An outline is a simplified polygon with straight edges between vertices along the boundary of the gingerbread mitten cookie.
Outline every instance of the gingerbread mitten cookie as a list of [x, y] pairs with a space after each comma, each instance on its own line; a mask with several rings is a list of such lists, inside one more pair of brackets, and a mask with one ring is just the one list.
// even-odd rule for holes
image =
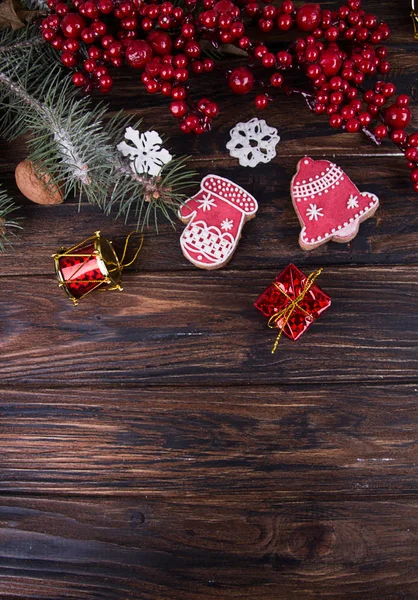
[[208, 175], [203, 178], [200, 191], [183, 205], [179, 211], [179, 217], [187, 226], [181, 235], [180, 242], [184, 256], [191, 262], [198, 267], [206, 269], [216, 269], [222, 267], [231, 259], [239, 241], [244, 223], [255, 217], [258, 205], [254, 197], [242, 188], [231, 181], [216, 175]]
[[368, 192], [360, 192], [355, 185], [340, 167], [326, 160], [314, 160], [305, 156], [298, 164], [298, 170], [291, 183], [291, 193], [294, 207], [302, 227], [299, 239], [300, 246], [305, 250], [311, 250], [331, 240], [343, 243], [347, 242], [354, 238], [358, 232], [360, 223], [373, 215], [379, 206], [379, 200], [375, 195]]

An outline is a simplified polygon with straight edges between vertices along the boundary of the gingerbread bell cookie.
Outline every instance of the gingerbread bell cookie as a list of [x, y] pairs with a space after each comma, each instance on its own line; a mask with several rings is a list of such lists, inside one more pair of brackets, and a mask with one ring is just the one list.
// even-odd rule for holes
[[236, 249], [245, 222], [255, 217], [258, 205], [254, 197], [245, 190], [230, 180], [216, 175], [208, 175], [203, 178], [199, 192], [183, 204], [179, 211], [179, 217], [187, 226], [181, 235], [180, 242], [184, 256], [196, 266], [205, 269], [218, 269], [225, 265], [232, 257]]
[[379, 200], [375, 195], [368, 192], [361, 192], [339, 166], [326, 160], [314, 160], [305, 156], [298, 164], [297, 172], [291, 182], [291, 193], [294, 207], [302, 228], [299, 238], [299, 243], [302, 249], [311, 250], [331, 240], [342, 243], [348, 242], [356, 236], [361, 222], [373, 216], [379, 205]]

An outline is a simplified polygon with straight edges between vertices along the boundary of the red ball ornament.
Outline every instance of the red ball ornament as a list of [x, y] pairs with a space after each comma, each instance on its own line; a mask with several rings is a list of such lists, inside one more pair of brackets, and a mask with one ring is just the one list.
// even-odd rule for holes
[[136, 69], [144, 69], [147, 64], [152, 60], [152, 50], [150, 45], [146, 41], [142, 40], [134, 40], [127, 47], [125, 52], [126, 60], [130, 66]]
[[75, 39], [80, 37], [82, 31], [86, 26], [85, 20], [78, 14], [74, 13], [70, 13], [65, 16], [61, 22], [61, 29], [63, 33], [66, 38], [71, 38]]
[[400, 107], [392, 105], [385, 110], [384, 115], [385, 124], [391, 127], [392, 129], [401, 130], [407, 127], [411, 119], [411, 113], [409, 107]]
[[252, 90], [254, 85], [254, 77], [251, 71], [246, 67], [238, 67], [233, 70], [229, 76], [228, 81], [229, 86], [232, 91], [236, 94], [242, 95], [246, 94]]
[[296, 17], [296, 23], [298, 28], [302, 31], [310, 32], [317, 28], [321, 22], [321, 10], [320, 5], [315, 3], [316, 4], [306, 4], [301, 7], [297, 10]]
[[324, 74], [328, 77], [332, 77], [338, 74], [341, 68], [342, 64], [342, 60], [337, 52], [334, 50], [327, 49], [322, 52], [319, 59], [319, 63], [321, 67]]

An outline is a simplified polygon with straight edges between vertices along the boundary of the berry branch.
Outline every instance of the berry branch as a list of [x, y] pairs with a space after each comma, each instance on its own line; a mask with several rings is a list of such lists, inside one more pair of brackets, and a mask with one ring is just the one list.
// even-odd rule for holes
[[[127, 220], [134, 216], [138, 228], [147, 224], [152, 217], [156, 224], [158, 212], [162, 213], [171, 221], [171, 213], [176, 212], [185, 197], [184, 188], [191, 183], [194, 173], [185, 169], [185, 158], [174, 158], [165, 165], [158, 177], [147, 174], [137, 176], [116, 147], [128, 126], [139, 127], [140, 122], [118, 113], [110, 120], [106, 119], [107, 107], [101, 104], [93, 108], [87, 98], [79, 98], [66, 71], [58, 63], [51, 68], [51, 52], [29, 42], [41, 38], [38, 27], [27, 33], [23, 39], [21, 33], [0, 32], [0, 47], [8, 50], [0, 53], [0, 104], [3, 110], [0, 115], [0, 135], [9, 140], [28, 133], [29, 162], [38, 176], [52, 190], [60, 189], [64, 198], [75, 195], [101, 207], [106, 214], [113, 212]], [[22, 41], [30, 43], [23, 46]]]
[[[176, 6], [169, 1], [147, 0], [47, 0], [51, 13], [42, 21], [42, 35], [61, 55], [62, 64], [74, 70], [72, 82], [89, 94], [95, 87], [104, 93], [110, 92], [113, 82], [110, 70], [126, 64], [141, 72], [141, 80], [150, 94], [160, 93], [170, 99], [170, 112], [178, 119], [183, 132], [200, 134], [210, 130], [212, 122], [219, 112], [219, 104], [207, 98], [189, 101], [194, 78], [214, 70], [215, 60], [203, 56], [201, 46], [209, 43], [216, 49], [222, 44], [233, 45], [247, 53], [249, 65], [238, 67], [227, 73], [228, 86], [233, 93], [243, 95], [256, 91], [255, 106], [261, 110], [281, 92], [289, 90], [284, 78], [296, 72], [305, 75], [308, 84], [305, 99], [310, 109], [319, 115], [327, 115], [331, 126], [352, 133], [361, 131], [375, 143], [380, 144], [384, 138], [390, 138], [406, 156], [412, 172], [411, 176], [418, 192], [418, 135], [404, 132], [411, 119], [407, 96], [402, 95], [394, 99], [396, 91], [394, 84], [378, 81], [370, 91], [362, 88], [366, 80], [377, 75], [386, 76], [390, 69], [386, 47], [380, 45], [389, 38], [389, 26], [361, 9], [361, 0], [349, 0], [336, 11], [321, 8], [316, 2], [298, 6], [291, 0], [283, 0], [277, 7], [269, 0], [183, 0], [183, 6]], [[267, 45], [250, 36], [252, 27], [264, 33], [275, 31], [283, 33], [296, 28], [301, 34], [287, 49], [274, 53]], [[315, 96], [313, 100], [308, 96], [310, 89]]]

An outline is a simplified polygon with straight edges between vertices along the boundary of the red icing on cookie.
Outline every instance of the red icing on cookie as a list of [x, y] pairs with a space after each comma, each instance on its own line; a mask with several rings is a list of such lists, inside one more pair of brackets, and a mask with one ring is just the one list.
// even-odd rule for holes
[[315, 161], [308, 157], [304, 157], [298, 164], [298, 170], [292, 181], [291, 190], [294, 207], [302, 226], [299, 241], [302, 248], [308, 250], [318, 246], [330, 240], [346, 242], [354, 238], [358, 231], [360, 223], [373, 215], [379, 204], [378, 198], [373, 194], [366, 192], [361, 193], [355, 185], [339, 166], [325, 160]]
[[213, 269], [219, 268], [226, 264], [233, 254], [239, 241], [244, 223], [254, 217], [259, 205], [254, 197], [245, 190], [228, 179], [214, 175], [208, 175], [202, 180], [200, 191], [183, 205], [179, 211], [179, 219], [188, 224], [183, 232], [180, 241], [183, 253], [188, 260], [200, 268]]

